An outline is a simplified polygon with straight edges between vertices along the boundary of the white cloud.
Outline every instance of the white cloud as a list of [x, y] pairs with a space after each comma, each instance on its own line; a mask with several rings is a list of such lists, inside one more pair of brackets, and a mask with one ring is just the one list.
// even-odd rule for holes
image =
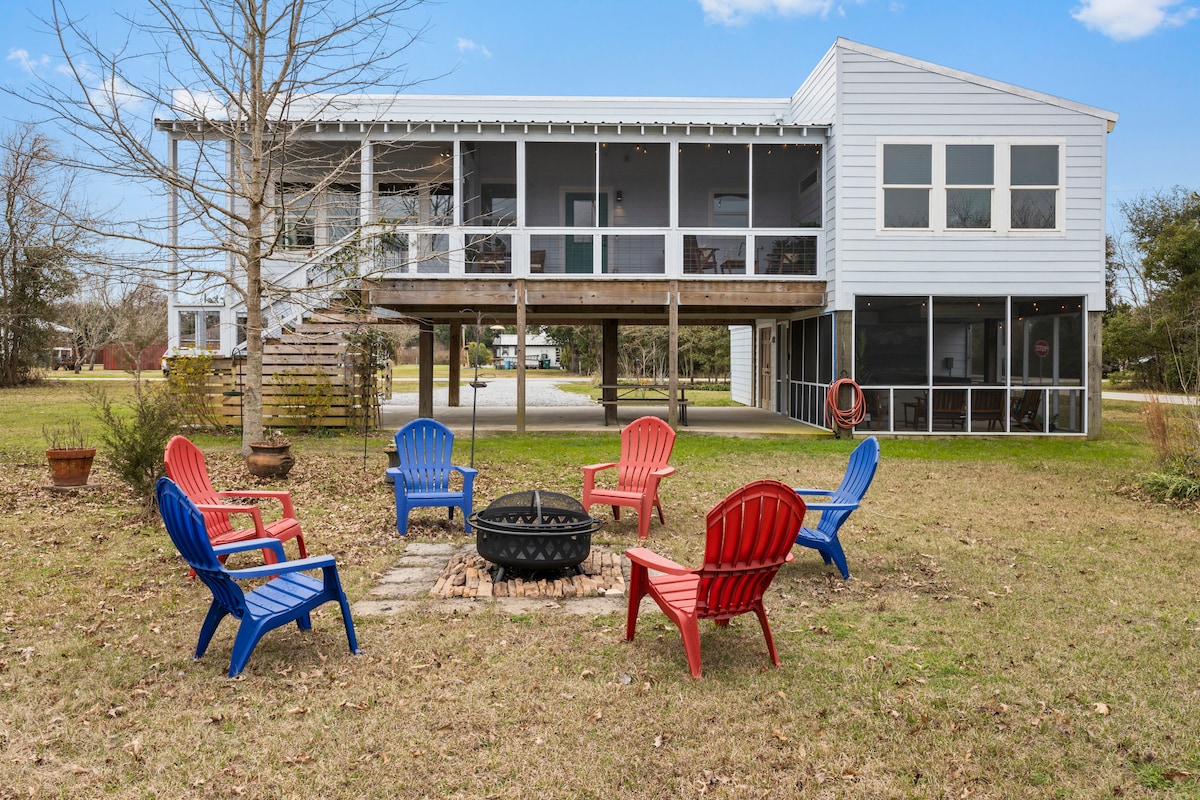
[[144, 105], [144, 98], [131, 87], [119, 78], [115, 77], [110, 77], [99, 81], [97, 85], [88, 91], [90, 102], [101, 108], [119, 109], [133, 111]]
[[228, 115], [226, 110], [214, 94], [207, 92], [196, 92], [186, 89], [174, 89], [172, 93], [171, 109], [180, 115], [200, 119], [227, 119]]
[[1071, 15], [1090, 29], [1095, 30], [1115, 40], [1122, 41], [1143, 37], [1163, 28], [1179, 27], [1200, 15], [1200, 10], [1186, 6], [1179, 8], [1182, 0], [1082, 0], [1082, 5]]
[[492, 54], [487, 48], [469, 39], [459, 37], [457, 40], [457, 48], [460, 53], [464, 53], [477, 52], [486, 58], [491, 58]]
[[763, 14], [775, 13], [788, 16], [811, 15], [826, 16], [834, 5], [833, 0], [699, 0], [707, 21], [711, 23], [729, 25], [742, 24], [748, 17]]
[[16, 62], [27, 72], [32, 75], [37, 75], [40, 69], [46, 67], [50, 64], [50, 60], [48, 56], [44, 55], [36, 59], [32, 58], [27, 50], [18, 48], [11, 48], [7, 56], [7, 60]]

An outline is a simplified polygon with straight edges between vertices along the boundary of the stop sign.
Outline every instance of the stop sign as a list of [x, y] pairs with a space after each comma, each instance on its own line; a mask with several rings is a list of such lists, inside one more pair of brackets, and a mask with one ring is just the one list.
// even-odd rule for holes
[[1036, 340], [1034, 347], [1034, 352], [1037, 357], [1042, 358], [1048, 356], [1050, 348], [1048, 342], [1044, 340]]

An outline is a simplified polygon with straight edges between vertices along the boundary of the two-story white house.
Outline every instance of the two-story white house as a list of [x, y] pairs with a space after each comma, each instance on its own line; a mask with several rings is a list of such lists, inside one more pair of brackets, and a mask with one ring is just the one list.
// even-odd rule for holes
[[[528, 325], [599, 324], [604, 335], [603, 384], [616, 384], [616, 330], [621, 324], [730, 325], [735, 399], [828, 428], [827, 387], [841, 375], [858, 382], [868, 417], [859, 428], [900, 433], [1098, 433], [1100, 317], [1104, 309], [1106, 138], [1117, 120], [1115, 113], [839, 39], [791, 98], [713, 98], [369, 96], [343, 98], [334, 116], [305, 117], [301, 102], [289, 108], [310, 152], [280, 169], [278, 226], [284, 247], [271, 262], [272, 281], [302, 287], [319, 285], [352, 260], [368, 306], [423, 326], [450, 323], [455, 334], [482, 315], [518, 327], [518, 347]], [[237, 347], [238, 309], [234, 302], [190, 303], [175, 295], [171, 306], [170, 344], [228, 353]], [[333, 185], [312, 170], [318, 155], [333, 163], [351, 156], [359, 168]], [[158, 123], [174, 139], [190, 135], [178, 119]], [[284, 304], [271, 313], [281, 324], [300, 311]], [[422, 337], [422, 359], [432, 359], [432, 335]]]

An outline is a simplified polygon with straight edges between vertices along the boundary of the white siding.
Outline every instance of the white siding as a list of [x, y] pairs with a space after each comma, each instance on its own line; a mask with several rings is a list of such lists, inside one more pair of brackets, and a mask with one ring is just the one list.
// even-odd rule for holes
[[[836, 283], [831, 281], [832, 309], [852, 309], [854, 294], [972, 294], [1087, 295], [1089, 308], [1104, 308], [1104, 164], [1108, 119], [1066, 101], [1053, 103], [1023, 90], [1006, 91], [993, 81], [953, 75], [850, 48], [837, 47], [839, 114], [829, 148], [835, 151], [837, 164], [836, 213], [836, 252]], [[1054, 140], [1062, 144], [1065, 169], [1063, 228], [1057, 232], [881, 232], [877, 223], [878, 140], [976, 137], [1002, 142], [1012, 138]], [[998, 188], [1007, 176], [997, 175]]]
[[834, 120], [836, 109], [836, 92], [837, 84], [836, 61], [837, 47], [830, 49], [810, 74], [792, 98], [790, 111], [792, 124], [815, 123], [829, 124]]
[[730, 335], [730, 353], [731, 399], [746, 406], [754, 406], [754, 376], [753, 365], [754, 343], [754, 327], [747, 325], [729, 327]]

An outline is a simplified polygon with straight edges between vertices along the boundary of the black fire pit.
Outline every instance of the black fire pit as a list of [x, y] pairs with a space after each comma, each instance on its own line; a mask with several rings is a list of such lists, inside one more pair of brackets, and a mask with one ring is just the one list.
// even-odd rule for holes
[[589, 515], [578, 500], [564, 494], [542, 490], [531, 490], [506, 495], [494, 501], [485, 509], [471, 514], [470, 523], [476, 530], [477, 550], [481, 557], [499, 566], [493, 583], [503, 581], [506, 568], [537, 570], [571, 568], [583, 575], [580, 565], [590, 555], [591, 535], [600, 529], [602, 521]]

